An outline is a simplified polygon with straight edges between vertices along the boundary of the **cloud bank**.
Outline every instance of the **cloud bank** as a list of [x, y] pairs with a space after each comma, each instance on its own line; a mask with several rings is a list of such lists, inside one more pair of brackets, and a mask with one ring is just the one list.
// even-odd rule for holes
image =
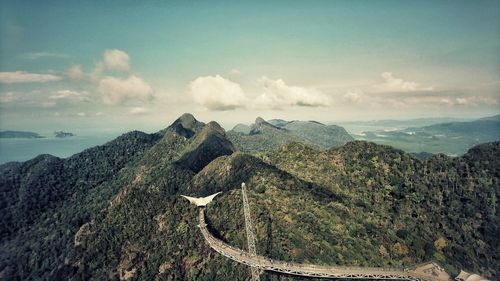
[[66, 54], [61, 53], [41, 52], [29, 52], [24, 54], [21, 56], [25, 59], [31, 60], [35, 60], [43, 58], [57, 58], [61, 59], [70, 57]]
[[341, 102], [346, 106], [350, 106], [358, 108], [365, 108], [366, 110], [395, 109], [413, 110], [417, 109], [426, 110], [434, 109], [437, 110], [455, 107], [470, 108], [493, 107], [498, 105], [498, 99], [495, 92], [482, 90], [477, 90], [473, 92], [465, 90], [455, 90], [451, 89], [445, 90], [437, 90], [431, 86], [422, 86], [419, 82], [409, 81], [396, 77], [390, 72], [385, 72], [380, 75], [385, 83], [367, 85], [361, 89], [355, 89], [347, 90], [342, 96]]
[[209, 110], [218, 111], [231, 110], [240, 108], [263, 109], [281, 109], [294, 106], [317, 107], [328, 106], [332, 104], [332, 99], [320, 91], [315, 89], [288, 85], [281, 79], [273, 80], [264, 76], [258, 80], [259, 94], [253, 97], [246, 93], [239, 84], [223, 77], [219, 75], [209, 76], [199, 77], [189, 83], [188, 87], [188, 91], [196, 103]]
[[400, 78], [395, 78], [391, 72], [382, 72], [381, 76], [385, 82], [374, 86], [375, 90], [382, 92], [405, 92], [422, 91], [426, 91], [433, 90], [433, 87], [422, 87], [419, 83], [411, 81], [406, 81]]

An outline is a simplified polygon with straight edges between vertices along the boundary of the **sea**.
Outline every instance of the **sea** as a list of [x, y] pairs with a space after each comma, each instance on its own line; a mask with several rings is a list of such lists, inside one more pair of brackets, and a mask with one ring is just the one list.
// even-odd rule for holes
[[119, 133], [107, 134], [77, 136], [62, 138], [51, 137], [27, 139], [19, 138], [0, 138], [0, 164], [2, 164], [13, 161], [24, 161], [29, 160], [41, 154], [50, 154], [62, 158], [66, 158], [74, 154], [82, 151], [88, 148], [103, 144], [119, 136], [121, 134]]

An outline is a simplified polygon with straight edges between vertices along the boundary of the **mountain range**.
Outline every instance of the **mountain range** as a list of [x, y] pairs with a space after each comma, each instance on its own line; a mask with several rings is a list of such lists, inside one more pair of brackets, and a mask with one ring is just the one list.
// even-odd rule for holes
[[[164, 130], [151, 134], [136, 131], [125, 134], [103, 145], [88, 149], [65, 159], [44, 154], [23, 163], [16, 162], [0, 165], [0, 280], [247, 280], [250, 275], [249, 267], [234, 262], [212, 251], [206, 244], [199, 230], [196, 209], [179, 195], [204, 196], [220, 191], [224, 192], [207, 209], [208, 225], [214, 235], [233, 246], [246, 250], [246, 238], [240, 189], [241, 182], [246, 182], [255, 230], [257, 253], [276, 259], [307, 263], [363, 266], [410, 266], [434, 259], [453, 275], [464, 269], [491, 278], [498, 275], [500, 266], [499, 213], [500, 141], [476, 146], [460, 157], [434, 155], [423, 161], [395, 148], [363, 141], [351, 141], [343, 129], [310, 122], [271, 120], [267, 122], [260, 118], [245, 132], [242, 125], [226, 133], [216, 122], [202, 123], [189, 114], [184, 114]], [[300, 278], [263, 272], [262, 280], [301, 280]], [[312, 131], [324, 134], [325, 138], [320, 142], [308, 139]], [[327, 140], [330, 134], [339, 138]]]
[[233, 129], [228, 132], [228, 137], [240, 151], [251, 153], [266, 151], [271, 149], [275, 149], [282, 145], [293, 142], [302, 142], [320, 149], [326, 149], [340, 146], [355, 139], [343, 128], [335, 125], [327, 125], [314, 121], [287, 121], [279, 119], [274, 119], [267, 121], [258, 117], [252, 125], [237, 124]]
[[365, 131], [359, 134], [352, 134], [357, 139], [371, 141], [381, 144], [386, 144], [410, 152], [414, 152], [443, 153], [456, 156], [466, 153], [469, 148], [482, 143], [496, 141], [500, 140], [500, 115], [496, 115], [471, 121], [457, 121], [431, 124], [419, 127], [412, 126], [396, 129], [386, 130]]

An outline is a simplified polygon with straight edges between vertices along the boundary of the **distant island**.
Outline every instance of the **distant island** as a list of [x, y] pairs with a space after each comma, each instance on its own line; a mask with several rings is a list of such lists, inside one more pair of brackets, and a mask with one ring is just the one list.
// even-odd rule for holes
[[[0, 138], [18, 138], [27, 139], [42, 138], [46, 138], [46, 137], [34, 132], [22, 131], [0, 131]], [[53, 135], [57, 138], [63, 138], [76, 136], [74, 133], [61, 131], [55, 131]]]
[[68, 132], [61, 131], [57, 131], [55, 132], [54, 133], [55, 137], [60, 138], [72, 137], [76, 135], [75, 134]]
[[34, 132], [18, 131], [0, 131], [0, 138], [23, 138], [27, 139], [38, 138], [46, 138], [43, 136], [39, 135], [39, 134]]

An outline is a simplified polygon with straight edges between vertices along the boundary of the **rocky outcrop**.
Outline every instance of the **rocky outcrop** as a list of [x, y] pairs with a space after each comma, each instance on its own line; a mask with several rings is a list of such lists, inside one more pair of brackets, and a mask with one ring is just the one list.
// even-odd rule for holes
[[120, 280], [128, 280], [135, 276], [137, 269], [141, 267], [144, 263], [144, 259], [143, 254], [138, 246], [133, 244], [126, 244], [122, 249], [122, 255], [121, 260], [117, 268], [118, 276]]
[[74, 245], [77, 246], [82, 246], [85, 244], [85, 240], [92, 232], [92, 222], [88, 222], [84, 224], [83, 224], [77, 232], [74, 237]]
[[261, 117], [257, 117], [254, 124], [252, 125], [250, 130], [249, 135], [258, 134], [260, 133], [267, 128], [272, 129], [278, 130], [282, 130], [284, 129], [275, 126], [267, 122], [262, 118]]

